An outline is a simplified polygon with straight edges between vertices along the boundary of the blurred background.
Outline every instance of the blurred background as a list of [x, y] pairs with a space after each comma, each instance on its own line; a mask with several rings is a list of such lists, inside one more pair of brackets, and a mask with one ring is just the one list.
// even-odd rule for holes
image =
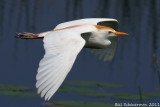
[[[112, 107], [116, 103], [156, 103], [160, 102], [160, 62], [159, 64], [160, 56], [160, 1], [158, 0], [0, 0], [0, 75], [0, 106], [11, 107], [52, 107]], [[46, 102], [42, 99], [36, 93], [35, 85], [36, 81], [35, 77], [37, 72], [38, 65], [40, 60], [44, 54], [43, 41], [39, 39], [37, 40], [21, 40], [14, 37], [16, 32], [30, 32], [37, 33], [53, 29], [58, 24], [67, 21], [75, 20], [83, 18], [113, 18], [119, 20], [119, 31], [130, 33], [128, 37], [120, 37], [116, 54], [113, 61], [106, 63], [99, 61], [91, 54], [89, 49], [85, 49], [79, 54], [75, 63], [71, 71], [67, 77], [63, 85], [49, 102]]]

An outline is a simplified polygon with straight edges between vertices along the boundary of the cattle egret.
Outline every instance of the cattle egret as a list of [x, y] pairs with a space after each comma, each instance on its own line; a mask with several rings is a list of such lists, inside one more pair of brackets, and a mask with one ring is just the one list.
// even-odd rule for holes
[[39, 34], [27, 33], [15, 33], [19, 36], [15, 36], [18, 38], [25, 39], [34, 39], [43, 38], [45, 53], [44, 57], [41, 60], [39, 64], [38, 72], [36, 76], [36, 88], [38, 88], [38, 92], [45, 100], [49, 100], [58, 89], [64, 80], [71, 69], [76, 58], [79, 53], [82, 49], [83, 47], [86, 48], [91, 48], [91, 50], [95, 56], [99, 59], [105, 61], [110, 61], [113, 57], [115, 53], [118, 41], [118, 36], [124, 35], [128, 35], [127, 33], [121, 32], [117, 32], [118, 28], [118, 21], [114, 19], [102, 18], [90, 18], [86, 19], [83, 19], [71, 21], [63, 23], [60, 24], [56, 26], [54, 30], [49, 31], [40, 33]]

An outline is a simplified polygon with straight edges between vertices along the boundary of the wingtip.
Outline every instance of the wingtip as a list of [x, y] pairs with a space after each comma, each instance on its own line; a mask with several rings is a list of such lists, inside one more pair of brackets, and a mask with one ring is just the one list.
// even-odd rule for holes
[[52, 96], [50, 95], [48, 98], [48, 102], [50, 100]]
[[41, 98], [45, 97], [44, 96], [41, 92]]
[[39, 86], [38, 82], [36, 82], [35, 87], [38, 88], [39, 88]]
[[40, 94], [41, 92], [41, 91], [38, 87], [37, 93]]
[[45, 101], [48, 101], [48, 97], [46, 95], [45, 97]]

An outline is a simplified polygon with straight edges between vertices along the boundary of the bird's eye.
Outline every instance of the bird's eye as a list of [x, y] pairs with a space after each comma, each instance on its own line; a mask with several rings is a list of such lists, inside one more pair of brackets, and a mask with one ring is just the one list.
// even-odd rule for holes
[[112, 32], [113, 31], [108, 31], [108, 34], [111, 34]]

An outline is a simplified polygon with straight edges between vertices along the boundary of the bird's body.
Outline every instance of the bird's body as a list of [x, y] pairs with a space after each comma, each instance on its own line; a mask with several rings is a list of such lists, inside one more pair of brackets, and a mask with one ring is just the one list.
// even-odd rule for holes
[[[43, 38], [44, 38], [44, 42], [45, 54], [43, 58], [40, 62], [38, 70], [38, 73], [36, 77], [37, 81], [36, 86], [38, 89], [38, 93], [41, 93], [41, 97], [45, 96], [45, 100], [49, 100], [57, 90], [60, 86], [64, 80], [71, 69], [76, 58], [78, 54], [81, 50], [84, 47], [88, 48], [92, 48], [93, 51], [96, 56], [100, 59], [107, 61], [111, 60], [113, 58], [117, 45], [118, 40], [118, 36], [123, 35], [129, 35], [127, 34], [122, 32], [118, 32], [116, 31], [117, 21], [114, 19], [101, 19], [95, 18], [97, 19], [91, 18], [93, 19], [84, 19], [68, 22], [63, 23], [58, 25], [55, 29], [50, 31], [44, 32], [38, 34], [26, 33], [18, 33], [18, 38], [30, 39]], [[98, 23], [102, 23], [98, 25], [97, 26]]]
[[[84, 47], [87, 48], [102, 49], [106, 47], [106, 46], [111, 44], [111, 43], [108, 39], [110, 38], [107, 38], [107, 35], [108, 31], [106, 30], [112, 31], [116, 31], [113, 29], [108, 27], [96, 25], [75, 25], [77, 26], [72, 26], [60, 29], [58, 29], [42, 33], [39, 34], [39, 37], [43, 37], [47, 34], [52, 33], [56, 33], [61, 32], [59, 33], [66, 32], [70, 32], [71, 30], [71, 33], [79, 33], [79, 35], [74, 35], [77, 36], [83, 36], [81, 37], [85, 40], [85, 42], [86, 42]], [[91, 33], [89, 34], [87, 36], [87, 33]], [[81, 34], [81, 33], [84, 34], [82, 35]], [[83, 33], [81, 32], [85, 32]]]

